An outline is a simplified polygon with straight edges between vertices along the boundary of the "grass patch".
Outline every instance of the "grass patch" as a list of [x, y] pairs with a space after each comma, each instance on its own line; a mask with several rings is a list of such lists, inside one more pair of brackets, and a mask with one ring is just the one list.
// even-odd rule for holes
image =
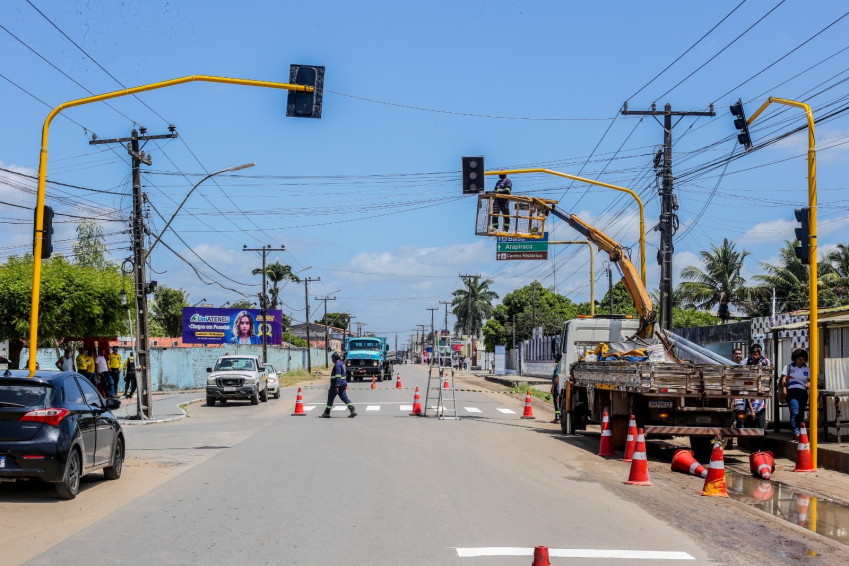
[[315, 381], [325, 379], [325, 376], [315, 375], [310, 373], [305, 369], [298, 369], [279, 375], [280, 385], [282, 387], [287, 387], [292, 386], [300, 382], [309, 381]]
[[528, 386], [528, 383], [522, 383], [517, 387], [510, 387], [509, 392], [519, 394], [526, 395], [529, 390], [532, 397], [545, 401], [551, 401], [550, 389], [547, 388], [543, 390]]

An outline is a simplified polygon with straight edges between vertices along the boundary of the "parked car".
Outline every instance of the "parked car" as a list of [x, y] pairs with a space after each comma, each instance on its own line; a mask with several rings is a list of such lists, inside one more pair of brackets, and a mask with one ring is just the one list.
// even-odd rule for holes
[[125, 455], [125, 442], [122, 427], [112, 411], [121, 406], [119, 399], [104, 399], [87, 379], [74, 372], [38, 372], [30, 379], [26, 370], [7, 370], [0, 375], [0, 482], [33, 479], [54, 483], [57, 497], [68, 500], [75, 498], [79, 491], [81, 476], [101, 470], [108, 481], [120, 478]]
[[220, 357], [213, 368], [207, 368], [206, 402], [208, 406], [213, 406], [217, 400], [224, 404], [231, 399], [249, 399], [253, 405], [258, 405], [260, 401], [268, 402], [268, 375], [259, 357], [247, 355], [230, 355]]
[[279, 399], [280, 396], [279, 374], [271, 364], [266, 363], [262, 365], [265, 368], [268, 375], [268, 390], [270, 395], [275, 399]]

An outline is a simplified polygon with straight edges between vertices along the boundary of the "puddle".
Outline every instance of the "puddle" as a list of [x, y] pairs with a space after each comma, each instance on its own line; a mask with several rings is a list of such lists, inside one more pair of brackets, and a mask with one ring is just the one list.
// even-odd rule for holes
[[726, 469], [727, 492], [731, 498], [822, 535], [833, 540], [849, 545], [849, 507], [806, 494], [775, 481], [768, 481], [748, 475], [739, 474]]

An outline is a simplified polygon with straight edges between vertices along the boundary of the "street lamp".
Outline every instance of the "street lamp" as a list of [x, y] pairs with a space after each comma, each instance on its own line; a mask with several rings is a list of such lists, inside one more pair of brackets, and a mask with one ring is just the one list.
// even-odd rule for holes
[[205, 299], [207, 298], [203, 298], [199, 301], [193, 305], [192, 304], [192, 308], [197, 307], [197, 306], [207, 300]]
[[200, 184], [212, 177], [222, 173], [236, 171], [255, 166], [255, 162], [251, 162], [240, 165], [233, 166], [208, 174], [195, 184], [186, 195], [153, 243], [147, 251], [145, 258], [149, 257], [153, 249], [170, 225], [189, 197]]
[[230, 301], [227, 301], [218, 308], [224, 308], [230, 304]]

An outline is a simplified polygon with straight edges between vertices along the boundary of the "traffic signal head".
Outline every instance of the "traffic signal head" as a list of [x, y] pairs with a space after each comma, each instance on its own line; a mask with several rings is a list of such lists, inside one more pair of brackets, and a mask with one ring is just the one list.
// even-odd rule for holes
[[734, 125], [739, 131], [737, 138], [739, 143], [744, 146], [747, 150], [752, 148], [751, 138], [742, 102], [739, 98], [738, 101], [729, 108], [734, 118]]
[[484, 192], [484, 156], [476, 157], [462, 157], [462, 173], [463, 177], [462, 184], [462, 194], [476, 194]]
[[322, 108], [325, 66], [290, 65], [290, 84], [314, 87], [314, 92], [301, 92], [289, 91], [287, 102], [286, 117], [295, 117], [321, 118]]
[[[42, 240], [41, 259], [47, 259], [51, 257], [53, 251], [52, 236], [54, 232], [53, 226], [54, 212], [51, 206], [44, 206], [43, 211]], [[34, 213], [34, 229], [33, 250], [33, 254], [35, 254], [35, 242], [36, 234], [35, 227], [37, 224], [37, 207]]]
[[795, 247], [795, 253], [802, 263], [806, 265], [810, 265], [810, 227], [809, 218], [810, 208], [804, 208], [800, 209], [794, 209], [795, 220], [801, 225], [794, 230], [796, 239], [800, 242], [800, 246]]

